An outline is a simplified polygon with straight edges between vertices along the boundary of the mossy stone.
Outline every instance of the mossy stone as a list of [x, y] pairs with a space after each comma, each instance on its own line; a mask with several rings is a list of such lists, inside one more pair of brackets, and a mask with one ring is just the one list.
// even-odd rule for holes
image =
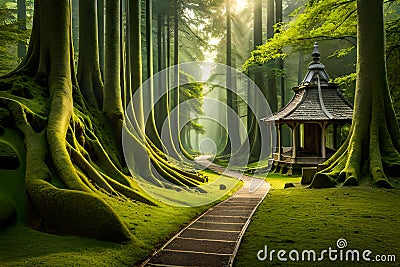
[[6, 142], [1, 139], [0, 140], [0, 169], [6, 169], [13, 170], [18, 168], [19, 166], [19, 161], [18, 156], [14, 149]]
[[302, 177], [301, 184], [303, 185], [307, 185], [311, 184], [312, 181], [317, 171], [317, 168], [315, 167], [305, 167], [303, 168], [302, 169]]

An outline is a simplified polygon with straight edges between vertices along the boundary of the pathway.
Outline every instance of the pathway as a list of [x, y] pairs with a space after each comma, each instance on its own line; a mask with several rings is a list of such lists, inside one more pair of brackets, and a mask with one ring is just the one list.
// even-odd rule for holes
[[[251, 217], [270, 189], [270, 185], [263, 180], [241, 175], [232, 171], [224, 174], [243, 180], [244, 184], [242, 188], [229, 198], [205, 212], [171, 239], [149, 259], [141, 265], [144, 266], [200, 266], [213, 267], [232, 266], [234, 258], [238, 250], [242, 237], [250, 222]], [[209, 162], [205, 157], [196, 159], [198, 163], [214, 171], [223, 172], [224, 168]]]

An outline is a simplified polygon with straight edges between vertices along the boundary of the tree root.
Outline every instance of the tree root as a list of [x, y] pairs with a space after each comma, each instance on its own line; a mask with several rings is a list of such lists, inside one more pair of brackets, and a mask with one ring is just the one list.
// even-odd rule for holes
[[[8, 107], [14, 117], [17, 127], [24, 135], [26, 146], [26, 171], [25, 184], [28, 195], [46, 223], [50, 227], [59, 233], [83, 236], [116, 242], [135, 240], [122, 222], [119, 217], [105, 201], [93, 193], [94, 187], [82, 182], [88, 190], [84, 192], [76, 190], [60, 189], [47, 182], [51, 177], [50, 172], [45, 163], [45, 158], [48, 151], [47, 143], [45, 137], [45, 132], [36, 133], [28, 123], [26, 114], [29, 113], [34, 116], [29, 109], [12, 100], [7, 100]], [[80, 177], [84, 176], [80, 170], [76, 170]], [[95, 223], [93, 223], [93, 218], [97, 218]]]
[[[398, 176], [400, 168], [400, 154], [394, 146], [386, 124], [385, 120], [374, 114], [372, 114], [373, 119], [369, 127], [370, 131], [369, 135], [362, 135], [362, 133], [355, 133], [353, 126], [346, 141], [332, 157], [318, 167], [323, 170], [316, 173], [310, 187], [315, 188], [321, 188], [334, 187], [340, 184], [347, 186], [355, 186], [359, 184], [362, 177], [370, 176], [374, 185], [383, 188], [394, 188], [389, 180], [388, 176]], [[370, 144], [367, 146], [361, 144], [363, 144]]]

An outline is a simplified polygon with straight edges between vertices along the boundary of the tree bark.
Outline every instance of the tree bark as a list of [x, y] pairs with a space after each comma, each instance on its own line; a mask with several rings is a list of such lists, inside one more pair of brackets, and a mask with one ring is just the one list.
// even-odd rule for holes
[[97, 10], [96, 1], [90, 0], [79, 0], [79, 17], [85, 19], [79, 20], [79, 49], [80, 53], [79, 53], [77, 77], [81, 91], [88, 104], [97, 108], [101, 108], [103, 103], [103, 83], [101, 77], [99, 61], [98, 34], [97, 36]]
[[[21, 30], [26, 30], [26, 0], [17, 0], [17, 13], [18, 29]], [[19, 42], [18, 45], [18, 58], [22, 58], [25, 56], [26, 52], [26, 46], [24, 42]]]
[[105, 15], [105, 0], [97, 0], [97, 6], [98, 26], [98, 38], [99, 56], [100, 70], [102, 75], [104, 74], [105, 54], [104, 46], [105, 44], [105, 23], [104, 19]]
[[[156, 124], [155, 115], [156, 111], [155, 100], [155, 89], [153, 77], [154, 71], [153, 45], [153, 7], [152, 0], [146, 0], [146, 42], [147, 72], [147, 80], [149, 84], [148, 88], [148, 92], [144, 92], [145, 96], [144, 103], [145, 107], [151, 107], [149, 117], [146, 122], [146, 133], [149, 137], [152, 142], [160, 149], [162, 149], [161, 141], [158, 133]], [[159, 90], [159, 88], [156, 89]]]
[[130, 61], [131, 94], [131, 96], [136, 95], [135, 102], [133, 106], [138, 126], [141, 132], [144, 133], [145, 129], [143, 109], [143, 95], [142, 90], [138, 90], [142, 84], [143, 80], [142, 71], [142, 67], [141, 26], [141, 1], [132, 0], [128, 0], [129, 17], [128, 20], [129, 25]]
[[[247, 110], [248, 116], [247, 115], [248, 123], [248, 133], [250, 148], [250, 153], [252, 157], [250, 160], [257, 159], [260, 154], [261, 150], [261, 139], [260, 132], [256, 118], [250, 106]], [[253, 9], [254, 17], [254, 49], [263, 44], [262, 31], [262, 0], [254, 0], [254, 11]], [[264, 74], [257, 67], [253, 72], [254, 78], [254, 82], [261, 91], [265, 93], [266, 87], [264, 81]], [[250, 105], [252, 105], [256, 110], [257, 108], [254, 104], [258, 101], [255, 101], [253, 91], [256, 89], [250, 85], [248, 87], [248, 99]]]
[[120, 4], [120, 0], [106, 0], [105, 25], [105, 49], [106, 53], [105, 55], [104, 78], [104, 87], [103, 112], [108, 120], [112, 132], [113, 138], [118, 147], [121, 147], [121, 142], [123, 118], [124, 112], [122, 104], [121, 81], [120, 71], [121, 65], [121, 42], [120, 19], [121, 13]]
[[72, 34], [73, 38], [74, 54], [76, 56], [78, 55], [79, 47], [79, 1], [77, 0], [72, 0]]
[[226, 34], [226, 66], [227, 64], [226, 73], [226, 83], [227, 105], [231, 110], [227, 109], [227, 118], [228, 136], [227, 143], [226, 147], [222, 153], [222, 155], [230, 154], [232, 155], [237, 152], [240, 148], [239, 123], [238, 118], [237, 95], [235, 89], [236, 86], [234, 84], [236, 81], [235, 77], [233, 77], [232, 72], [233, 63], [232, 60], [232, 25], [231, 0], [227, 0], [226, 5], [227, 15], [226, 22], [227, 27]]
[[[92, 121], [75, 77], [71, 29], [71, 0], [36, 0], [34, 22], [27, 56], [20, 65], [12, 74], [12, 79], [18, 80], [22, 74], [34, 76], [36, 83], [31, 78], [27, 78], [33, 87], [42, 86], [42, 94], [35, 96], [43, 107], [40, 116], [34, 112], [29, 103], [20, 104], [19, 99], [1, 98], [12, 115], [16, 126], [23, 134], [26, 148], [26, 162], [25, 185], [29, 198], [48, 227], [60, 234], [76, 235], [118, 242], [135, 240], [119, 217], [105, 201], [106, 194], [112, 195], [118, 192], [130, 198], [154, 205], [150, 198], [141, 192], [139, 186], [119, 171], [99, 141], [107, 136], [101, 136], [100, 124]], [[86, 2], [85, 21], [95, 21], [95, 12], [87, 10], [90, 9], [95, 10], [95, 4]], [[91, 30], [96, 34], [97, 30], [92, 23], [88, 23]], [[58, 176], [58, 182], [50, 181]], [[61, 182], [62, 186], [58, 187], [53, 185]], [[54, 167], [49, 171], [48, 163]], [[93, 218], [97, 218], [94, 224]]]
[[[39, 33], [41, 37], [39, 43], [40, 55], [38, 73], [39, 81], [47, 81], [50, 93], [50, 110], [46, 132], [47, 146], [56, 171], [60, 179], [70, 190], [65, 190], [56, 188], [45, 181], [44, 172], [35, 172], [32, 165], [43, 166], [43, 158], [36, 158], [35, 149], [45, 149], [45, 146], [30, 142], [26, 145], [33, 148], [27, 152], [27, 165], [31, 165], [33, 169], [27, 169], [26, 176], [28, 180], [27, 190], [36, 207], [49, 224], [59, 231], [71, 234], [84, 235], [97, 238], [118, 241], [126, 240], [131, 238], [129, 232], [109, 206], [100, 198], [93, 194], [89, 187], [82, 181], [72, 162], [66, 146], [66, 138], [73, 112], [73, 85], [76, 81], [74, 77], [74, 64], [72, 56], [72, 47], [70, 1], [66, 0], [62, 1], [42, 0], [35, 8], [39, 9], [39, 16], [40, 24]], [[92, 225], [90, 220], [97, 216], [102, 216], [102, 221]], [[27, 138], [30, 132], [26, 130], [24, 134]]]
[[[284, 62], [282, 58], [278, 58], [277, 61], [277, 66], [281, 73], [280, 74], [279, 78], [280, 89], [281, 99], [280, 108], [283, 108], [286, 104], [286, 98], [285, 85], [284, 66]], [[276, 18], [276, 23], [282, 23], [283, 21], [283, 13], [282, 0], [275, 0]]]

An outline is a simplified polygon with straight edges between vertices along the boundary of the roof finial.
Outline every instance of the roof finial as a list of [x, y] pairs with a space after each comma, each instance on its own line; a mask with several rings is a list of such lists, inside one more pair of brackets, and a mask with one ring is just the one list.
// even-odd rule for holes
[[315, 42], [314, 45], [314, 49], [312, 55], [313, 59], [313, 63], [320, 63], [320, 53], [319, 51], [317, 42]]

